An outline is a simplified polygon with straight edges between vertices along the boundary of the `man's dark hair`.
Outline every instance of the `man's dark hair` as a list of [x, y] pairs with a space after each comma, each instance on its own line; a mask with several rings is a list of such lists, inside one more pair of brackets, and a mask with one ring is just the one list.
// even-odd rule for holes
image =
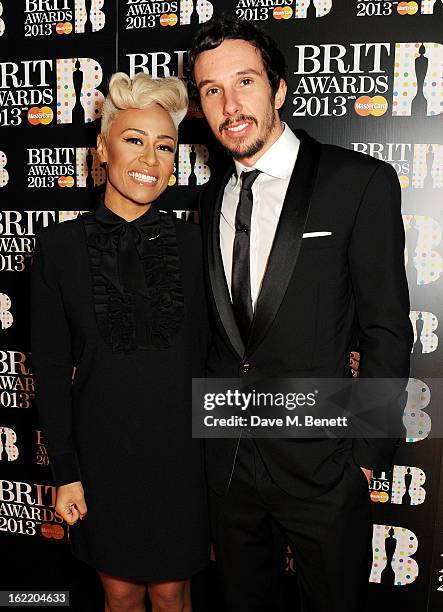
[[281, 78], [285, 80], [285, 59], [283, 54], [279, 49], [273, 39], [251, 23], [230, 16], [228, 17], [219, 17], [203, 25], [194, 39], [189, 53], [188, 64], [189, 94], [192, 99], [199, 101], [199, 94], [194, 75], [195, 62], [199, 54], [205, 51], [215, 49], [226, 40], [243, 40], [248, 42], [260, 52], [263, 63], [274, 97], [278, 89]]

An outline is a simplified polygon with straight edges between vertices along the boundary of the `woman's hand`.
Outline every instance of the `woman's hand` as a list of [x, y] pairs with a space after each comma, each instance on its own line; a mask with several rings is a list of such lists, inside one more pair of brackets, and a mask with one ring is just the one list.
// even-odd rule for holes
[[84, 492], [82, 484], [79, 480], [75, 482], [60, 486], [57, 489], [57, 496], [55, 510], [69, 525], [75, 524], [79, 518], [82, 520], [87, 513], [87, 508], [84, 496]]
[[359, 375], [359, 371], [360, 353], [356, 351], [352, 351], [350, 354], [350, 359], [349, 363], [351, 371], [352, 377], [357, 378]]
[[373, 470], [368, 469], [363, 467], [361, 467], [361, 469], [365, 475], [368, 481], [368, 484], [371, 484], [371, 482], [373, 475]]

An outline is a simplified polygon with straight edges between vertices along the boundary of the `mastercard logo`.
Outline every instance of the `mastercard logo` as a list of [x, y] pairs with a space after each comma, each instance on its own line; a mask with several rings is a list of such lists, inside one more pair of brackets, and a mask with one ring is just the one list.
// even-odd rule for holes
[[161, 26], [174, 26], [177, 24], [178, 18], [176, 14], [174, 13], [170, 13], [172, 14], [162, 14], [160, 17], [159, 21]]
[[74, 178], [71, 176], [60, 176], [58, 179], [58, 186], [64, 188], [62, 187], [67, 187], [69, 188], [74, 186]]
[[382, 491], [371, 491], [370, 497], [372, 502], [386, 503], [389, 499], [389, 495], [386, 492]]
[[401, 15], [412, 15], [416, 14], [418, 10], [418, 6], [417, 2], [413, 1], [409, 2], [400, 2], [397, 6], [397, 12]]
[[41, 532], [44, 537], [48, 539], [54, 539], [58, 540], [63, 539], [64, 535], [64, 530], [62, 526], [57, 524], [49, 524], [45, 523], [41, 525]]
[[355, 112], [360, 116], [367, 116], [371, 115], [376, 117], [381, 116], [386, 113], [388, 107], [388, 103], [386, 99], [382, 96], [373, 96], [372, 98], [368, 96], [361, 96], [355, 101], [354, 108]]
[[289, 6], [284, 6], [282, 7], [275, 7], [273, 11], [273, 17], [277, 20], [285, 19], [286, 20], [291, 18], [293, 14], [293, 9]]
[[73, 28], [72, 24], [69, 22], [65, 22], [63, 23], [61, 22], [56, 24], [55, 29], [56, 33], [61, 35], [65, 34], [69, 34], [72, 32]]
[[54, 115], [52, 109], [46, 106], [42, 107], [31, 107], [28, 111], [27, 116], [28, 120], [31, 125], [39, 125], [37, 124], [47, 125], [52, 122]]

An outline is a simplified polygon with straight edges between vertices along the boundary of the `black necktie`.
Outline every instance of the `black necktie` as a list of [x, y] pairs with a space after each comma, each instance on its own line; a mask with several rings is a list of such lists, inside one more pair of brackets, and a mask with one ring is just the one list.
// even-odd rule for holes
[[235, 221], [235, 234], [233, 251], [231, 289], [233, 308], [240, 333], [245, 344], [247, 343], [253, 315], [250, 280], [250, 240], [251, 218], [253, 204], [252, 185], [260, 173], [259, 169], [248, 172], [243, 171], [241, 177], [242, 183]]
[[102, 231], [90, 235], [87, 242], [102, 252], [102, 269], [105, 275], [121, 293], [125, 290], [147, 296], [148, 290], [141, 261], [150, 255], [150, 241], [159, 237], [159, 213], [153, 204], [147, 212], [131, 222], [127, 222], [108, 208], [101, 200], [95, 214], [95, 218]]

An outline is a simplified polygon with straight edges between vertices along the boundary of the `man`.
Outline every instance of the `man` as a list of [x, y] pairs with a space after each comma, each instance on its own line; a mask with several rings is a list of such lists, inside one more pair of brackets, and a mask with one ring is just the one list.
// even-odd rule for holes
[[[278, 117], [286, 95], [284, 58], [272, 40], [249, 23], [225, 18], [205, 24], [195, 39], [190, 54], [190, 85], [214, 134], [235, 161], [225, 173], [210, 182], [201, 197], [201, 216], [208, 283], [214, 322], [214, 338], [208, 361], [208, 377], [241, 377], [247, 382], [258, 377], [340, 378], [348, 376], [348, 352], [357, 340], [361, 357], [361, 377], [408, 377], [412, 335], [404, 260], [404, 233], [400, 209], [400, 188], [394, 169], [384, 162], [339, 147], [320, 144], [302, 130], [291, 131]], [[372, 526], [368, 485], [373, 470], [389, 469], [396, 444], [392, 440], [342, 439], [252, 439], [245, 431], [240, 439], [207, 440], [207, 467], [216, 558], [229, 610], [274, 612], [281, 605], [275, 590], [284, 534], [291, 544], [297, 567], [304, 610], [319, 612], [360, 611], [370, 571]]]

